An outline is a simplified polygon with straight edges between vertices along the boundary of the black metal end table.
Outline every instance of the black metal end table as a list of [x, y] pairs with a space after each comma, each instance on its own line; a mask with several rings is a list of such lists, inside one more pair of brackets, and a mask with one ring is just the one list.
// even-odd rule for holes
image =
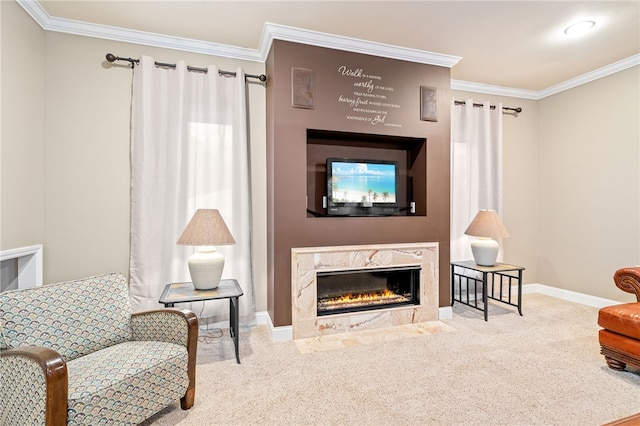
[[[498, 263], [492, 266], [482, 266], [478, 265], [473, 261], [462, 261], [458, 262], [451, 262], [451, 307], [455, 301], [479, 310], [484, 311], [484, 319], [488, 322], [488, 298], [505, 304], [517, 307], [519, 313], [522, 317], [522, 272], [525, 268], [520, 266]], [[512, 302], [512, 286], [514, 279], [517, 283], [517, 303]], [[472, 277], [464, 274], [469, 270], [481, 273], [481, 278]], [[482, 308], [479, 304], [478, 289], [479, 284], [482, 288]], [[466, 285], [466, 299], [462, 297], [463, 283]], [[503, 283], [506, 279], [508, 290], [503, 292]], [[455, 288], [456, 278], [458, 283], [458, 294], [456, 298]], [[470, 290], [473, 286], [473, 298], [470, 297]], [[499, 292], [495, 291], [496, 284], [499, 284]], [[456, 272], [456, 268], [463, 269]], [[488, 289], [490, 283], [490, 295]]]
[[234, 343], [236, 359], [238, 364], [240, 364], [238, 335], [239, 331], [239, 297], [243, 295], [243, 291], [236, 279], [221, 280], [217, 288], [209, 290], [196, 290], [191, 282], [173, 283], [167, 284], [159, 300], [166, 307], [174, 307], [175, 303], [184, 303], [229, 298], [230, 320], [230, 333]]

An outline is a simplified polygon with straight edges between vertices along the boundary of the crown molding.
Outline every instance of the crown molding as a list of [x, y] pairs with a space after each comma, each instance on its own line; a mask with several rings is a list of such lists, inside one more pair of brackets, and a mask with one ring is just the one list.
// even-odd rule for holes
[[451, 89], [456, 90], [471, 92], [494, 95], [518, 98], [525, 99], [538, 100], [539, 92], [525, 89], [520, 89], [494, 85], [457, 80], [451, 79]]
[[559, 84], [551, 86], [538, 92], [539, 96], [537, 99], [541, 99], [573, 88], [627, 69], [636, 66], [640, 65], [640, 53], [584, 74]]
[[[43, 30], [52, 31], [130, 43], [256, 62], [264, 63], [274, 39], [322, 47], [425, 64], [441, 66], [451, 68], [460, 61], [460, 57], [401, 47], [269, 23], [264, 24], [259, 50], [252, 49], [140, 31], [89, 23], [50, 16], [37, 0], [15, 0], [26, 11]], [[640, 64], [640, 53], [630, 57], [545, 89], [536, 91], [458, 80], [451, 80], [451, 89], [486, 94], [534, 100], [539, 100]]]
[[545, 89], [537, 91], [505, 87], [465, 81], [457, 80], [451, 80], [451, 89], [486, 94], [526, 99], [535, 100], [539, 100], [579, 86], [616, 73], [632, 67], [640, 65], [640, 53], [592, 71]]
[[451, 68], [460, 61], [461, 57], [396, 46], [353, 38], [286, 26], [270, 23], [265, 23], [260, 47], [260, 51], [265, 60], [274, 39], [346, 51], [418, 63], [441, 66]]
[[257, 62], [264, 62], [258, 51], [250, 49], [203, 41], [182, 38], [140, 31], [89, 23], [50, 16], [42, 7], [37, 0], [16, 0], [19, 5], [29, 14], [40, 27], [44, 30], [130, 43], [204, 54]]
[[121, 28], [89, 23], [50, 16], [37, 0], [16, 0], [19, 5], [45, 30], [151, 46], [257, 62], [265, 62], [270, 47], [274, 39], [289, 41], [371, 55], [448, 67], [454, 66], [462, 58], [453, 56], [406, 48], [290, 27], [268, 23], [264, 27], [259, 50], [238, 47]]

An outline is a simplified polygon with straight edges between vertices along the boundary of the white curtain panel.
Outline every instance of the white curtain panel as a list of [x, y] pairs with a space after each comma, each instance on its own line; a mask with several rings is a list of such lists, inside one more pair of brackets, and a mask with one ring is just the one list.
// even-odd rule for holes
[[452, 100], [451, 128], [451, 262], [473, 259], [470, 247], [471, 237], [466, 236], [464, 232], [480, 209], [494, 209], [502, 217], [502, 189], [503, 185], [502, 166], [502, 105], [497, 103], [495, 109], [490, 109], [490, 102], [484, 102], [482, 107], [473, 107], [473, 100], [467, 99], [464, 104], [458, 105]]
[[[222, 279], [235, 278], [245, 293], [239, 300], [241, 323], [246, 324], [255, 321], [255, 308], [252, 278], [250, 212], [250, 190], [245, 85], [243, 69], [236, 69], [236, 77], [219, 75], [216, 66], [210, 66], [207, 73], [188, 71], [184, 61], [177, 62], [175, 69], [156, 66], [153, 58], [144, 55], [134, 70], [131, 129], [131, 227], [130, 288], [135, 311], [159, 308], [158, 300], [167, 283], [190, 281], [187, 260], [197, 247], [179, 246], [175, 243], [197, 208], [218, 208], [237, 244], [216, 247], [226, 257]], [[220, 300], [176, 305], [192, 310], [206, 323], [225, 321], [229, 319], [229, 300]]]

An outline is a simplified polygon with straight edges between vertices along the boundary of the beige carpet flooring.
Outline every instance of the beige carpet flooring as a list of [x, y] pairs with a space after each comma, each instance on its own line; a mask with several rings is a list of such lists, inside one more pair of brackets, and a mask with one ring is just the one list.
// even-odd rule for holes
[[509, 306], [492, 304], [488, 323], [484, 321], [481, 312], [456, 303], [453, 319], [442, 321], [455, 330], [302, 354], [294, 342], [271, 342], [266, 326], [243, 328], [240, 335], [241, 365], [236, 364], [233, 344], [226, 329], [222, 337], [199, 343], [196, 401], [192, 409], [183, 412], [177, 403], [158, 413], [143, 425], [485, 425], [598, 425], [640, 412], [640, 371], [618, 372], [609, 369], [599, 353], [597, 309], [537, 294], [523, 296], [523, 318]]

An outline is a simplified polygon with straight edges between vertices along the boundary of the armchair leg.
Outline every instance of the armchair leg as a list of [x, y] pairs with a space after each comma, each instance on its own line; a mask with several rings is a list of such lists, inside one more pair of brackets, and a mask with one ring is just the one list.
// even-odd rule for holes
[[605, 354], [605, 359], [609, 368], [619, 371], [624, 371], [626, 367], [626, 363], [614, 359], [606, 355]]
[[181, 407], [183, 410], [187, 410], [191, 408], [194, 404], [195, 394], [195, 387], [193, 388], [188, 388], [184, 396], [180, 399]]

